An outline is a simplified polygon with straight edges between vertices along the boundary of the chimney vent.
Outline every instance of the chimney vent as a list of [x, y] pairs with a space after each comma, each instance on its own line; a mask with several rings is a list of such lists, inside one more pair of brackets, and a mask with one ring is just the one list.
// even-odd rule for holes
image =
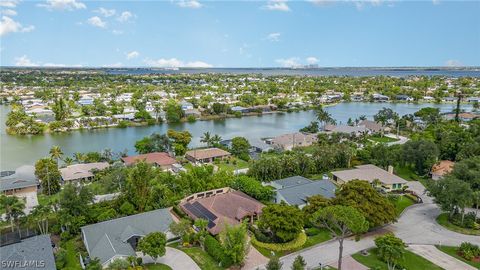
[[389, 165], [388, 168], [388, 173], [393, 174], [393, 168], [394, 170], [393, 166]]

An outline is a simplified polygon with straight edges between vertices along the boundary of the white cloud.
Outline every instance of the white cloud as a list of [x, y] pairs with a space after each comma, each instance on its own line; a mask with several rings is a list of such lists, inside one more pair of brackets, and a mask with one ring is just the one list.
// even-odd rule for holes
[[45, 67], [66, 67], [66, 65], [64, 64], [50, 63], [46, 63], [42, 65]]
[[105, 17], [110, 17], [116, 14], [116, 10], [114, 9], [108, 9], [101, 7], [98, 9], [93, 11], [100, 14]]
[[18, 22], [7, 16], [2, 16], [2, 18], [0, 22], [0, 36], [3, 36], [9, 33], [22, 32], [30, 32], [34, 30], [36, 28], [32, 25], [25, 27], [23, 27], [21, 23]]
[[0, 12], [1, 14], [9, 16], [16, 16], [17, 14], [17, 12], [15, 10], [11, 9], [1, 9]]
[[38, 4], [37, 6], [45, 8], [52, 11], [53, 10], [58, 10], [62, 11], [66, 10], [70, 11], [80, 9], [86, 9], [86, 5], [83, 3], [79, 1], [75, 0], [47, 0], [45, 4]]
[[15, 66], [29, 67], [38, 66], [38, 63], [35, 63], [30, 60], [26, 55], [23, 55], [23, 56], [15, 58]]
[[127, 22], [131, 17], [132, 19], [133, 15], [132, 13], [128, 11], [125, 11], [120, 14], [120, 16], [116, 19], [121, 22]]
[[318, 63], [319, 60], [315, 57], [311, 56], [312, 57], [307, 57], [306, 60], [307, 63], [310, 64], [314, 64]]
[[179, 0], [177, 3], [178, 6], [184, 8], [190, 8], [194, 9], [201, 8], [203, 6], [199, 1], [195, 0]]
[[288, 2], [285, 0], [269, 0], [265, 6], [262, 7], [268, 10], [283, 11], [290, 11], [290, 9], [286, 2]]
[[149, 66], [158, 67], [182, 67], [201, 68], [205, 68], [212, 67], [212, 65], [205, 62], [200, 61], [186, 62], [186, 63], [182, 61], [175, 58], [166, 59], [162, 58], [155, 60], [149, 59], [145, 59], [143, 62]]
[[106, 26], [106, 22], [101, 20], [101, 18], [97, 16], [93, 16], [87, 20], [87, 23], [93, 26], [101, 28], [105, 28]]
[[132, 51], [126, 54], [126, 59], [129, 60], [130, 60], [139, 56], [140, 55], [139, 52], [135, 51]]
[[307, 1], [315, 5], [319, 6], [323, 6], [331, 4], [335, 2], [334, 0], [309, 0]]
[[110, 67], [112, 68], [121, 67], [124, 65], [120, 62], [118, 62], [116, 63], [103, 65], [102, 67]]
[[432, 0], [432, 4], [435, 5], [436, 5], [440, 4], [440, 0]]
[[278, 59], [276, 59], [275, 62], [279, 64], [283, 67], [300, 67], [301, 65], [299, 61], [301, 60], [297, 57], [290, 57], [292, 58], [282, 59], [284, 58]]
[[450, 59], [445, 62], [445, 66], [450, 67], [457, 67], [464, 66], [464, 64], [458, 60]]
[[277, 33], [271, 33], [267, 35], [266, 39], [273, 42], [276, 42], [280, 40], [281, 33], [275, 32]]
[[0, 2], [0, 7], [13, 8], [15, 8], [19, 1], [17, 0], [3, 0], [1, 1]]
[[113, 31], [112, 29], [112, 33], [116, 35], [120, 35], [123, 34], [123, 31], [114, 29]]

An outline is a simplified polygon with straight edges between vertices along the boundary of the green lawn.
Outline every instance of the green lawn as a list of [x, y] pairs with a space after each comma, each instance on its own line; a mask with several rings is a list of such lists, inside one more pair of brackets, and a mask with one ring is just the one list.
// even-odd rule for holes
[[411, 199], [409, 197], [403, 196], [399, 196], [396, 200], [392, 200], [393, 205], [394, 204], [397, 216], [401, 214], [405, 208], [406, 208], [411, 205], [413, 205], [415, 202]]
[[172, 268], [167, 265], [163, 264], [159, 264], [161, 263], [157, 264], [145, 264], [144, 267], [148, 270], [172, 270]]
[[394, 169], [394, 173], [400, 177], [408, 181], [419, 181], [425, 186], [426, 184], [427, 178], [419, 176], [409, 167], [396, 166]]
[[66, 264], [64, 268], [71, 270], [80, 270], [82, 269], [80, 265], [78, 254], [75, 244], [76, 239], [72, 239], [72, 240], [67, 241], [64, 248], [66, 249]]
[[368, 139], [373, 141], [376, 142], [383, 143], [387, 143], [392, 142], [399, 141], [399, 139], [383, 136], [378, 135], [374, 135], [368, 138]]
[[458, 247], [448, 246], [436, 246], [438, 249], [447, 254], [460, 260], [477, 268], [480, 269], [480, 262], [468, 261], [459, 255], [458, 256], [457, 251]]
[[216, 261], [207, 253], [204, 251], [199, 247], [183, 247], [178, 244], [180, 243], [175, 243], [170, 245], [168, 245], [174, 248], [176, 248], [184, 252], [193, 259], [202, 270], [222, 270], [225, 268], [220, 267]]
[[214, 163], [218, 168], [220, 170], [235, 171], [233, 170], [247, 168], [249, 167], [249, 163], [246, 161], [236, 158], [231, 158], [228, 162], [225, 160], [218, 163]]
[[472, 235], [479, 235], [480, 237], [480, 230], [479, 230], [464, 228], [461, 227], [451, 223], [448, 219], [448, 213], [442, 213], [436, 219], [438, 223], [447, 229], [463, 234]]
[[[413, 253], [407, 250], [405, 254], [404, 253], [404, 258], [401, 262], [401, 264], [405, 269], [410, 270], [439, 270], [443, 269], [424, 258]], [[375, 248], [369, 250], [370, 254], [368, 256], [364, 256], [360, 253], [353, 254], [352, 257], [359, 262], [364, 265], [370, 268], [370, 269], [387, 270], [387, 264], [380, 260], [377, 256], [377, 251]]]

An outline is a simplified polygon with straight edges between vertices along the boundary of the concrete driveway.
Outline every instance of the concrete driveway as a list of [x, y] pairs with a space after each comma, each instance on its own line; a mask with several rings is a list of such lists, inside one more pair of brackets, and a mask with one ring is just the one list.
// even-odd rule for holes
[[[441, 212], [438, 206], [432, 202], [432, 198], [423, 193], [424, 187], [418, 182], [408, 182], [423, 199], [424, 203], [414, 205], [405, 210], [396, 223], [386, 226], [381, 230], [362, 237], [360, 241], [357, 242], [352, 238], [344, 240], [344, 251], [343, 256], [346, 257], [358, 252], [375, 246], [374, 241], [375, 237], [388, 231], [392, 232], [406, 243], [412, 245], [441, 245], [458, 246], [463, 242], [470, 242], [480, 246], [480, 236], [463, 235], [446, 229], [436, 222], [436, 218]], [[319, 263], [326, 264], [334, 264], [338, 259], [338, 241], [332, 240], [301, 251], [290, 254], [281, 258], [283, 265], [283, 269], [290, 269], [294, 259], [298, 255], [303, 256], [306, 262], [308, 267], [317, 267]]]
[[398, 135], [398, 137], [396, 134], [388, 133], [389, 134], [385, 134], [384, 136], [396, 139], [398, 139], [398, 141], [392, 142], [387, 143], [387, 145], [390, 145], [405, 144], [409, 139], [406, 137]]
[[437, 265], [446, 270], [460, 270], [458, 269], [467, 270], [476, 270], [475, 267], [469, 265], [439, 250], [435, 246], [429, 245], [410, 245], [407, 249], [421, 256]]
[[[171, 247], [166, 247], [166, 251], [165, 255], [157, 259], [157, 263], [165, 264], [169, 266], [174, 270], [186, 270], [184, 269], [193, 270], [201, 270], [199, 266], [186, 254], [182, 251]], [[154, 260], [149, 256], [142, 256], [143, 262], [145, 264], [150, 263], [154, 263]]]

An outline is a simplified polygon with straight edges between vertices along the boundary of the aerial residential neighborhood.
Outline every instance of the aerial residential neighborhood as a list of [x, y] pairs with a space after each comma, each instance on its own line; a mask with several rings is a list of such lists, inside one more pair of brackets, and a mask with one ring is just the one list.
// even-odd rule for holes
[[275, 0], [245, 1], [191, 0], [107, 1], [91, 0], [0, 0], [0, 270], [21, 270], [480, 270], [480, 5], [478, 1], [309, 0], [305, 1]]

